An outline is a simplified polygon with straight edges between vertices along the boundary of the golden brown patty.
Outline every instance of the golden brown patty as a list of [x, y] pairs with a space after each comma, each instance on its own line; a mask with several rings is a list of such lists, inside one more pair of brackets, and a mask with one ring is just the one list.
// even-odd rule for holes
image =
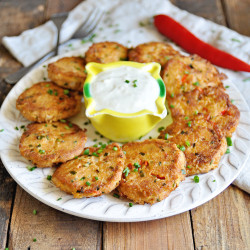
[[183, 115], [187, 116], [191, 119], [192, 116], [199, 113], [204, 115], [207, 119], [216, 124], [221, 131], [225, 136], [231, 136], [235, 130], [238, 124], [240, 116], [240, 113], [237, 107], [230, 102], [229, 96], [220, 88], [209, 87], [202, 89], [197, 88], [189, 92], [184, 93], [173, 98], [169, 98], [169, 107], [170, 105], [172, 115], [174, 118]]
[[23, 92], [18, 98], [16, 104], [17, 109], [20, 111], [25, 118], [31, 121], [40, 122], [50, 122], [68, 118], [80, 112], [81, 104], [81, 96], [78, 92], [74, 91], [70, 91], [62, 88], [58, 86], [51, 82], [39, 82]]
[[78, 158], [61, 165], [54, 173], [52, 177], [53, 183], [62, 190], [73, 195], [76, 198], [99, 196], [104, 193], [108, 193], [115, 189], [119, 184], [124, 166], [125, 156], [118, 144], [114, 143], [103, 149], [90, 148], [86, 148], [82, 156], [79, 156]]
[[86, 79], [85, 62], [83, 58], [79, 57], [65, 57], [60, 59], [55, 62], [48, 65], [48, 77], [54, 82], [58, 85], [62, 87], [74, 90], [83, 91], [83, 87], [85, 79]]
[[223, 85], [221, 81], [225, 76], [219, 73], [217, 69], [208, 61], [196, 55], [188, 56], [184, 56], [180, 55], [174, 57], [168, 61], [164, 68], [162, 72], [162, 77], [166, 87], [167, 97], [174, 96], [178, 95], [178, 94], [190, 91], [197, 87], [202, 88], [210, 86], [223, 88]]
[[165, 140], [153, 139], [140, 142], [131, 142], [124, 145], [123, 149], [126, 153], [125, 168], [123, 172], [123, 177], [118, 188], [119, 192], [123, 195], [137, 203], [141, 204], [148, 203], [153, 204], [166, 198], [171, 192], [177, 188], [179, 184], [185, 177], [185, 163], [186, 163], [184, 155], [173, 143], [167, 143]]
[[86, 62], [87, 63], [91, 62], [104, 63], [109, 63], [113, 62], [126, 60], [127, 56], [127, 48], [120, 44], [115, 42], [99, 42], [101, 43], [96, 43], [91, 46], [85, 54]]
[[184, 117], [180, 117], [174, 120], [174, 122], [163, 131], [160, 134], [159, 138], [163, 139], [167, 139], [167, 141], [175, 143], [184, 153], [186, 157], [187, 165], [186, 167], [187, 175], [193, 175], [202, 173], [206, 173], [211, 170], [217, 168], [221, 157], [225, 153], [227, 146], [226, 139], [222, 135], [220, 131], [210, 122], [209, 122], [201, 115], [197, 115], [197, 118], [190, 121]]
[[168, 60], [172, 58], [175, 55], [179, 54], [179, 52], [173, 49], [172, 46], [166, 43], [162, 42], [150, 42], [148, 43], [140, 44], [134, 48], [129, 51], [128, 56], [130, 61], [133, 61], [143, 63], [156, 62], [164, 66]]
[[87, 139], [85, 132], [76, 125], [69, 122], [55, 122], [53, 123], [35, 123], [27, 125], [27, 131], [23, 133], [22, 138], [21, 136], [19, 147], [21, 155], [32, 162], [35, 165], [42, 168], [47, 167], [51, 167], [56, 164], [65, 162], [72, 159], [82, 153], [85, 144]]

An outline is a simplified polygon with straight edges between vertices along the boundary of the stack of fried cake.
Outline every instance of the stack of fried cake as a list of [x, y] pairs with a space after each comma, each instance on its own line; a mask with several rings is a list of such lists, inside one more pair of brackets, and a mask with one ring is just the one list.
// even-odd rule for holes
[[[233, 105], [225, 92], [221, 80], [226, 76], [219, 73], [217, 69], [207, 61], [196, 55], [184, 56], [172, 48], [169, 44], [160, 42], [151, 42], [129, 49], [115, 42], [100, 42], [92, 45], [83, 57], [68, 57], [62, 58], [48, 65], [48, 75], [51, 81], [37, 83], [25, 91], [18, 97], [16, 106], [25, 118], [33, 122], [28, 125], [20, 140], [20, 154], [39, 168], [57, 166], [52, 178], [53, 183], [62, 190], [71, 194], [76, 198], [87, 197], [94, 197], [111, 192], [117, 188], [120, 195], [140, 204], [148, 203], [153, 204], [164, 199], [188, 176], [207, 172], [217, 167], [221, 157], [227, 149], [226, 137], [230, 137], [237, 127], [240, 114], [237, 108]], [[158, 139], [152, 139], [139, 142], [129, 142], [120, 147], [117, 143], [101, 144], [97, 147], [84, 147], [87, 140], [86, 131], [66, 119], [80, 112], [81, 105], [81, 94], [86, 76], [85, 65], [89, 62], [107, 63], [122, 60], [128, 60], [142, 63], [155, 62], [160, 63], [162, 67], [162, 75], [166, 88], [168, 105], [171, 111], [173, 123], [161, 131]]]

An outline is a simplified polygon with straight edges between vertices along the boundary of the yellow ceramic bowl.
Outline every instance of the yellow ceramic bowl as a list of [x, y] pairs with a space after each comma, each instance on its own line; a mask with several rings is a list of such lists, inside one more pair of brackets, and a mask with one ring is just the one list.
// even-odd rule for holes
[[[96, 129], [99, 132], [106, 137], [114, 141], [125, 142], [135, 140], [149, 132], [160, 121], [168, 114], [165, 105], [165, 99], [166, 93], [165, 86], [160, 76], [161, 65], [157, 63], [149, 63], [145, 64], [127, 61], [119, 61], [121, 62], [107, 63], [109, 64], [90, 63], [86, 64], [87, 76], [84, 86], [84, 96], [86, 111], [86, 116], [90, 119], [92, 124]], [[135, 113], [131, 113], [127, 114], [118, 112], [108, 109], [103, 109], [99, 111], [95, 111], [95, 99], [91, 96], [90, 85], [96, 75], [106, 70], [123, 66], [128, 66], [140, 69], [149, 72], [158, 82], [160, 89], [159, 95], [156, 100], [157, 112], [153, 112], [145, 109]]]

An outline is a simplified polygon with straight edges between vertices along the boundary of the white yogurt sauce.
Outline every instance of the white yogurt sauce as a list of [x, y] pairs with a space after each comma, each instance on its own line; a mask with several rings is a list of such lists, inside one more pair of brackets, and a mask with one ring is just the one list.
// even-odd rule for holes
[[133, 67], [127, 66], [122, 66], [117, 68], [113, 68], [102, 72], [95, 76], [90, 86], [90, 92], [96, 103], [95, 110], [99, 111], [103, 109], [108, 109], [119, 112], [124, 113], [134, 113], [145, 109], [149, 110], [153, 112], [157, 112], [157, 107], [155, 102], [159, 95], [160, 89], [157, 80], [152, 77], [150, 73]]

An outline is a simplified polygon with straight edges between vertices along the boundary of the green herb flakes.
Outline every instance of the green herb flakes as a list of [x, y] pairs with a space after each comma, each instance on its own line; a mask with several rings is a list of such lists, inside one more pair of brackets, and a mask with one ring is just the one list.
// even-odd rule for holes
[[199, 183], [199, 176], [194, 176], [194, 178], [193, 179], [195, 183]]
[[125, 176], [126, 177], [127, 177], [130, 171], [128, 167], [126, 167], [123, 171], [123, 172]]
[[231, 137], [226, 137], [228, 147], [229, 146], [233, 146], [233, 143]]
[[84, 155], [89, 155], [89, 149], [85, 149], [87, 150], [84, 150]]
[[168, 140], [169, 136], [169, 134], [167, 132], [164, 137], [165, 140]]
[[30, 171], [32, 171], [36, 169], [37, 167], [36, 166], [30, 167], [32, 166], [27, 166], [27, 169]]

